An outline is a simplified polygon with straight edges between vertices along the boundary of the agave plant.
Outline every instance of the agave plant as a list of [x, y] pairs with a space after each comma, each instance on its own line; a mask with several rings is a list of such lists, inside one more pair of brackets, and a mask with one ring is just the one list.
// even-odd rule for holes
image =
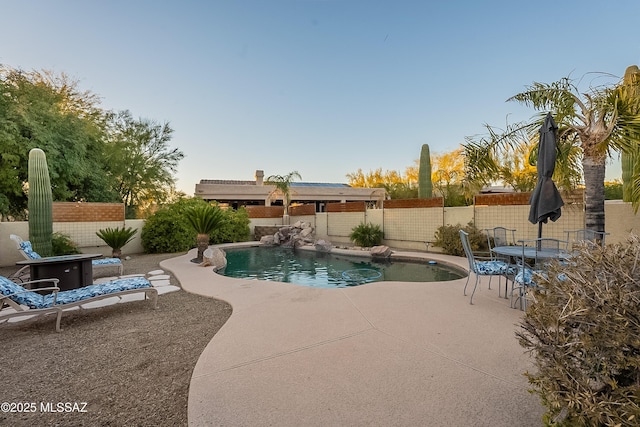
[[120, 258], [122, 254], [121, 249], [132, 240], [137, 231], [137, 230], [130, 227], [127, 228], [123, 227], [121, 228], [108, 228], [99, 230], [96, 235], [105, 242], [108, 246], [112, 248], [112, 256], [115, 257]]
[[220, 208], [205, 204], [193, 207], [191, 207], [185, 211], [185, 217], [197, 234], [196, 238], [198, 251], [197, 254], [197, 258], [192, 261], [196, 262], [202, 262], [204, 251], [209, 247], [209, 235], [221, 225], [224, 220], [224, 215]]
[[365, 247], [372, 247], [381, 244], [383, 239], [383, 232], [379, 225], [375, 224], [367, 223], [361, 223], [352, 229], [350, 236], [350, 240], [360, 246]]

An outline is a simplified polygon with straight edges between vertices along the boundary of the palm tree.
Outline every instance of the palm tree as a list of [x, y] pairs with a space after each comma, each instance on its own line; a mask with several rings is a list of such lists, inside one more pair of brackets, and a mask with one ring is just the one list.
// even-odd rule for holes
[[204, 251], [209, 247], [209, 235], [224, 222], [224, 215], [220, 208], [206, 204], [202, 204], [194, 207], [188, 208], [185, 212], [184, 216], [197, 234], [196, 238], [198, 251], [197, 254], [197, 258], [191, 261], [202, 262]]
[[[535, 138], [547, 112], [551, 112], [558, 126], [558, 160], [570, 162], [559, 168], [560, 172], [571, 169], [572, 154], [577, 146], [582, 155], [581, 166], [584, 178], [585, 192], [585, 228], [604, 232], [604, 186], [606, 161], [611, 152], [630, 152], [640, 144], [640, 117], [637, 112], [637, 106], [640, 102], [640, 97], [629, 96], [622, 83], [612, 86], [593, 87], [586, 93], [581, 93], [573, 82], [567, 77], [551, 84], [535, 83], [525, 91], [512, 97], [508, 101], [516, 101], [532, 107], [541, 112], [533, 122], [508, 127], [506, 132], [502, 134], [492, 133], [488, 139], [484, 139], [477, 143], [472, 141], [464, 145], [467, 162], [471, 170], [470, 175], [479, 175], [478, 171], [486, 164], [489, 168], [491, 162], [484, 158], [497, 147], [513, 146], [517, 138], [521, 141], [522, 132], [526, 132], [530, 138]], [[640, 190], [633, 206], [640, 204]], [[640, 171], [636, 171], [636, 178], [640, 183]]]
[[277, 188], [270, 194], [273, 196], [278, 193], [282, 196], [284, 209], [284, 216], [288, 216], [288, 208], [291, 200], [290, 195], [290, 186], [294, 178], [302, 179], [301, 175], [297, 171], [293, 171], [288, 174], [283, 176], [279, 175], [272, 175], [267, 178], [266, 183], [270, 185], [273, 185]]

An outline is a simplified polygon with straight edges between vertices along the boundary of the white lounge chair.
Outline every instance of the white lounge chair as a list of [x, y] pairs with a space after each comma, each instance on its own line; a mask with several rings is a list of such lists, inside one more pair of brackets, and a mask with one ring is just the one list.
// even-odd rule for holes
[[[90, 302], [112, 297], [120, 297], [127, 294], [145, 292], [145, 299], [151, 299], [153, 307], [157, 309], [157, 291], [148, 280], [142, 277], [135, 277], [120, 279], [109, 282], [91, 285], [67, 291], [60, 291], [58, 285], [59, 279], [42, 279], [18, 284], [0, 275], [0, 321], [14, 317], [35, 316], [42, 316], [55, 313], [57, 317], [56, 324], [56, 331], [61, 332], [61, 320], [63, 312], [68, 308], [79, 307]], [[28, 289], [21, 285], [29, 286], [38, 283], [49, 283], [53, 286], [42, 288]]]

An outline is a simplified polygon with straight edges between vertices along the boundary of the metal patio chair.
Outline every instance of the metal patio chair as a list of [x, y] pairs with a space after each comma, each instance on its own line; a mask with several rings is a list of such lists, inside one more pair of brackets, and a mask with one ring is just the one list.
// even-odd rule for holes
[[598, 246], [605, 247], [605, 236], [611, 234], [606, 232], [600, 232], [588, 229], [579, 229], [577, 230], [565, 230], [564, 232], [566, 236], [567, 245], [566, 249], [570, 251], [575, 246], [583, 244], [595, 245]]
[[[513, 279], [513, 277], [516, 273], [516, 267], [511, 257], [498, 254], [493, 251], [493, 248], [500, 246], [511, 246], [516, 245], [515, 234], [516, 230], [503, 227], [495, 227], [483, 230], [487, 235], [487, 241], [491, 256], [495, 261], [502, 261], [508, 264], [507, 270], [504, 275], [506, 283], [505, 286], [505, 298], [507, 298], [507, 293], [508, 281]], [[499, 276], [499, 296], [501, 296], [501, 279]], [[491, 289], [491, 278], [489, 284], [489, 289]]]
[[544, 291], [539, 285], [537, 281], [536, 276], [546, 277], [548, 267], [550, 262], [557, 260], [563, 263], [569, 256], [565, 249], [567, 241], [551, 238], [538, 238], [536, 239], [519, 240], [522, 246], [522, 255], [517, 258], [516, 262], [518, 270], [512, 283], [511, 296], [511, 306], [515, 309], [515, 303], [519, 301], [521, 310], [526, 310], [527, 300], [533, 290]]
[[496, 275], [501, 276], [506, 274], [509, 265], [503, 261], [493, 259], [491, 256], [486, 257], [475, 255], [472, 250], [469, 240], [469, 234], [463, 230], [460, 230], [459, 233], [466, 257], [467, 257], [469, 265], [469, 273], [463, 292], [465, 296], [471, 273], [475, 273], [475, 283], [470, 300], [470, 304], [473, 304], [473, 298], [479, 281], [481, 276], [487, 276], [491, 277]]

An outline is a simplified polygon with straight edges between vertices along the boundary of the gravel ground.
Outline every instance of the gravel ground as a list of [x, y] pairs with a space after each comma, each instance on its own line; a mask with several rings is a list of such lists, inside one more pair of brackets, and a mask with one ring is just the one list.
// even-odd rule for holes
[[[5, 412], [5, 404], [0, 413], [0, 425], [23, 426], [187, 426], [187, 408], [188, 390], [192, 372], [199, 356], [211, 339], [231, 315], [231, 306], [225, 302], [190, 294], [182, 290], [158, 296], [158, 310], [153, 310], [149, 301], [130, 302], [101, 308], [65, 314], [62, 319], [62, 333], [55, 333], [55, 318], [43, 318], [8, 324], [0, 324], [2, 376], [0, 388], [0, 403], [9, 402], [17, 412]], [[161, 260], [177, 256], [173, 254], [139, 254], [124, 262], [125, 274], [144, 273], [157, 269]], [[0, 268], [0, 274], [8, 276], [17, 268]], [[180, 285], [172, 275], [171, 284]]]

